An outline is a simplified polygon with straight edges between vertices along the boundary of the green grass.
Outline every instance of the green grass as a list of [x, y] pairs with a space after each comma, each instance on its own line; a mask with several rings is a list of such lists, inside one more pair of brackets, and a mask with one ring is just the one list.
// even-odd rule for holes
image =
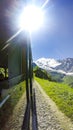
[[38, 83], [39, 81], [39, 83], [44, 90], [49, 97], [50, 95], [50, 97], [57, 105], [62, 112], [65, 113], [66, 117], [67, 115], [73, 122], [73, 88], [71, 88], [67, 85], [62, 83], [50, 82], [50, 81], [38, 78], [35, 77], [35, 79]]
[[0, 130], [2, 128], [8, 119], [9, 117], [12, 113], [14, 108], [18, 102], [20, 98], [25, 91], [25, 81], [24, 81], [20, 83], [19, 84], [14, 86], [10, 89], [9, 88], [9, 92], [8, 92], [11, 96], [2, 107], [1, 109], [0, 107]]

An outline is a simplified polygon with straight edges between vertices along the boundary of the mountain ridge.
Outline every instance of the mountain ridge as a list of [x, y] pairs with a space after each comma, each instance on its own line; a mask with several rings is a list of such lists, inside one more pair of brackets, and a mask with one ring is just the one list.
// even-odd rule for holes
[[67, 58], [59, 60], [55, 60], [54, 58], [41, 58], [37, 60], [34, 62], [37, 66], [38, 66], [43, 69], [45, 69], [49, 71], [53, 71], [62, 73], [70, 75], [73, 75], [73, 58]]

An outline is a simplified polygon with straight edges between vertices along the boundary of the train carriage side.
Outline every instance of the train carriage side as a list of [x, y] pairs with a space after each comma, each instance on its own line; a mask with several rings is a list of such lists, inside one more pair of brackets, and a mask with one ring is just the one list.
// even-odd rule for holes
[[[28, 33], [24, 31], [19, 31], [17, 27], [13, 26], [15, 24], [12, 24], [14, 20], [12, 17], [12, 9], [15, 3], [15, 0], [11, 1], [12, 0], [2, 0], [0, 3], [0, 109], [1, 107], [2, 108], [4, 104], [1, 106], [2, 101], [6, 99], [8, 95], [10, 95], [12, 94], [8, 91], [11, 89], [14, 91], [12, 88], [15, 88], [12, 86], [14, 86], [20, 83], [25, 80], [25, 84], [24, 84], [26, 92], [25, 98], [27, 105], [26, 103], [26, 107], [27, 109], [30, 99], [32, 100], [32, 56], [31, 52], [30, 37]], [[27, 120], [27, 126], [29, 126], [30, 114], [30, 109], [29, 107], [28, 113], [29, 116]], [[2, 121], [0, 116], [0, 128], [2, 127], [1, 122], [3, 122], [3, 119]], [[12, 102], [10, 99], [10, 107], [12, 103]], [[5, 13], [8, 12], [8, 15]], [[16, 94], [17, 96], [17, 92], [16, 90]], [[26, 111], [25, 109], [24, 111]]]

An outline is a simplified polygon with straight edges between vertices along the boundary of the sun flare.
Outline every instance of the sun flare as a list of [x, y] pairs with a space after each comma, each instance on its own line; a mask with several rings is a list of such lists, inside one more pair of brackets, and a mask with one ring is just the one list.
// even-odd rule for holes
[[25, 9], [24, 9], [22, 14], [21, 14], [19, 22], [20, 28], [28, 31], [33, 32], [35, 30], [39, 29], [40, 27], [41, 25], [42, 27], [44, 17], [44, 13], [43, 13], [42, 9], [32, 5], [33, 6], [30, 5], [28, 6], [26, 6]]

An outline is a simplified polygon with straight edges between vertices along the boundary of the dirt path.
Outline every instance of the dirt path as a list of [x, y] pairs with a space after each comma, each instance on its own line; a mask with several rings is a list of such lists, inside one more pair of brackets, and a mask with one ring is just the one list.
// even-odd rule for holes
[[[58, 108], [55, 103], [51, 100], [49, 96], [47, 96], [45, 92], [43, 90], [41, 86], [35, 81], [34, 80], [34, 85], [36, 89], [36, 97], [37, 107], [38, 119], [39, 123], [38, 121], [39, 126], [39, 130], [73, 130], [73, 122], [71, 122], [71, 120], [62, 113]], [[46, 123], [47, 127], [46, 128], [45, 124], [42, 123]], [[47, 110], [48, 112], [45, 111]]]
[[21, 128], [23, 121], [24, 114], [26, 105], [25, 93], [24, 93], [15, 107], [13, 111], [13, 114], [12, 115], [7, 122], [4, 128], [0, 130], [21, 130]]
[[[41, 86], [40, 86], [35, 80], [33, 84], [35, 88], [36, 98], [36, 102], [37, 112], [38, 126], [38, 130], [73, 130], [73, 124], [70, 120], [70, 119], [65, 116], [58, 108], [54, 102], [49, 98], [43, 90]], [[7, 122], [4, 128], [5, 129], [0, 129], [3, 130], [21, 130], [21, 128], [23, 121], [24, 114], [26, 105], [25, 92], [20, 99], [13, 112], [13, 114]]]

